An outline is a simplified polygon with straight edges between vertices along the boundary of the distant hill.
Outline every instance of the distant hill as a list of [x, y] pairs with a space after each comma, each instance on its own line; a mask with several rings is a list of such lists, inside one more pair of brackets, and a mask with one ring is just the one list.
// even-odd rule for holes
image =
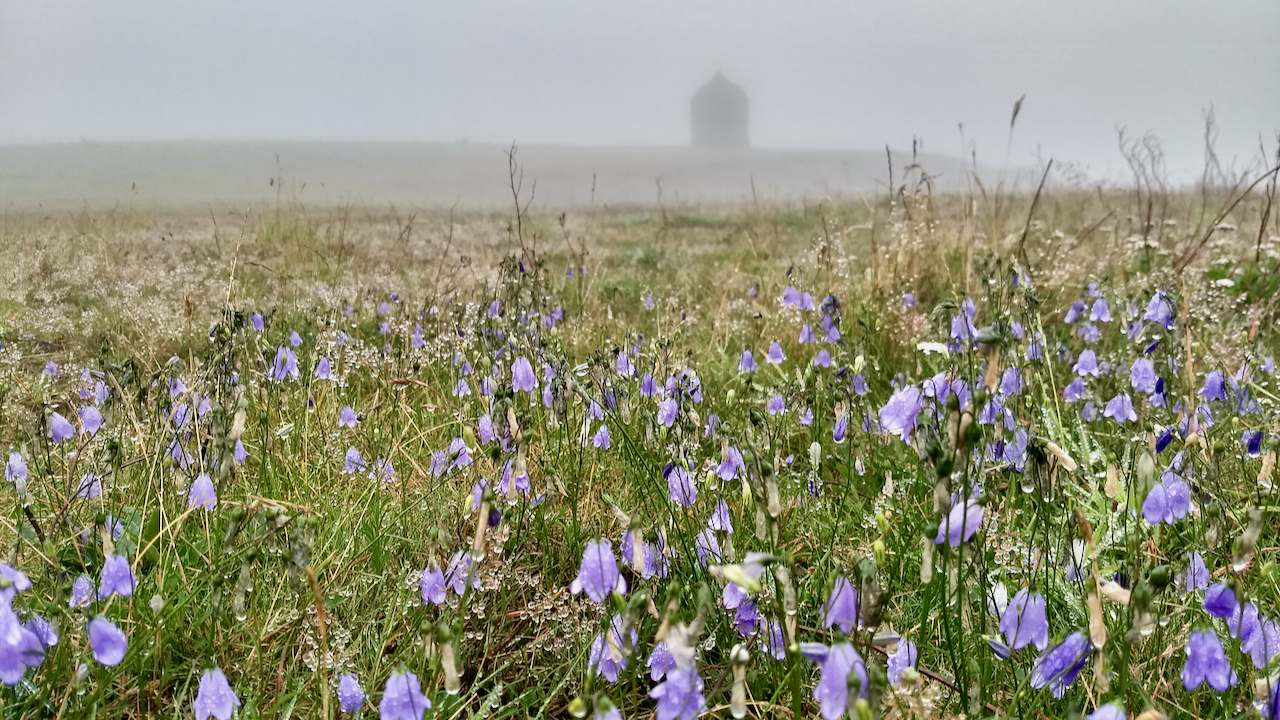
[[[511, 204], [506, 147], [481, 144], [269, 142], [191, 142], [85, 143], [49, 145], [0, 146], [0, 204], [12, 209], [56, 209], [120, 207], [170, 209], [297, 203], [312, 207], [389, 205], [501, 210]], [[535, 208], [580, 207], [592, 202], [593, 175], [596, 205], [655, 205], [661, 192], [664, 203], [722, 204], [750, 201], [754, 196], [763, 202], [872, 193], [887, 186], [888, 170], [885, 153], [867, 151], [770, 149], [716, 150], [679, 147], [595, 147], [519, 146], [517, 157], [523, 168], [526, 194], [536, 183]], [[958, 158], [927, 154], [917, 159], [930, 174], [938, 176], [937, 190], [965, 188], [967, 172]], [[910, 161], [907, 155], [894, 155], [895, 180]]]

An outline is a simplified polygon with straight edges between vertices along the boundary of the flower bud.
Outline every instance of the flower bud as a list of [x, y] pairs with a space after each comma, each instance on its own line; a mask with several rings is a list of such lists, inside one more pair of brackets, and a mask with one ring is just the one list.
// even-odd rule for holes
[[849, 695], [855, 696], [861, 693], [863, 683], [861, 678], [856, 672], [849, 672], [846, 681]]
[[749, 593], [758, 593], [762, 588], [761, 583], [744, 570], [743, 565], [733, 564], [729, 565], [710, 566], [708, 569], [712, 574], [736, 585]]
[[1139, 582], [1133, 590], [1131, 594], [1131, 603], [1136, 609], [1146, 610], [1150, 605], [1152, 598], [1151, 586], [1144, 582]]
[[1144, 451], [1138, 461], [1136, 471], [1136, 479], [1137, 483], [1135, 489], [1137, 499], [1139, 504], [1144, 500], [1154, 485], [1156, 470], [1154, 460], [1149, 452]]
[[1170, 566], [1162, 564], [1154, 567], [1148, 572], [1148, 581], [1153, 589], [1158, 591], [1162, 590], [1172, 582], [1173, 578]]
[[887, 510], [881, 513], [876, 513], [875, 520], [878, 532], [883, 536], [889, 535], [889, 524], [890, 512]]

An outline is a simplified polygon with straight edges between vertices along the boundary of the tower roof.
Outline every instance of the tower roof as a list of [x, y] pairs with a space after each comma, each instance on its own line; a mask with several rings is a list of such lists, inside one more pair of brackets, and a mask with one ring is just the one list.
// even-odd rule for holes
[[745, 102], [747, 98], [745, 91], [738, 85], [727, 79], [722, 72], [718, 70], [713, 78], [699, 88], [693, 96], [693, 101], [697, 102], [705, 99], [724, 100], [731, 99]]

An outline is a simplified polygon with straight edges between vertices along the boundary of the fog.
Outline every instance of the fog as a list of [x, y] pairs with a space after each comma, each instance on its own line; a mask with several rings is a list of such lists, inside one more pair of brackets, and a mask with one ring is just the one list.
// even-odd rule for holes
[[[1203, 165], [1204, 112], [1212, 106], [1219, 128], [1217, 147], [1224, 164], [1242, 166], [1257, 155], [1260, 141], [1274, 152], [1280, 124], [1280, 4], [1273, 0], [1073, 0], [1069, 2], [898, 0], [759, 2], [747, 0], [650, 0], [628, 3], [575, 0], [364, 1], [256, 0], [191, 3], [168, 0], [0, 0], [0, 143], [181, 140], [421, 141], [549, 145], [680, 146], [689, 142], [689, 97], [719, 69], [747, 90], [753, 147], [908, 150], [918, 137], [927, 151], [969, 157], [992, 166], [1030, 166], [1049, 158], [1076, 164], [1095, 176], [1123, 174], [1116, 130], [1159, 136], [1174, 174], [1192, 179]], [[1010, 140], [1010, 108], [1024, 93], [1027, 99]]]

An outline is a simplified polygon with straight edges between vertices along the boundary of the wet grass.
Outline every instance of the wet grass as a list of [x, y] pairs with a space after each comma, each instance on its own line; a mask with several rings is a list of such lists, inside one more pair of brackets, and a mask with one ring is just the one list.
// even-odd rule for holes
[[[1192, 552], [1273, 620], [1279, 598], [1274, 463], [1279, 388], [1266, 362], [1279, 348], [1269, 282], [1280, 250], [1272, 218], [1255, 253], [1262, 197], [1238, 204], [1214, 242], [1188, 256], [1206, 228], [1181, 218], [1153, 233], [1129, 193], [1061, 192], [1033, 213], [1031, 197], [937, 196], [907, 191], [885, 201], [798, 206], [587, 211], [514, 224], [504, 216], [296, 211], [282, 215], [14, 218], [0, 244], [0, 444], [22, 457], [28, 473], [3, 486], [0, 549], [33, 583], [10, 602], [18, 618], [46, 617], [61, 633], [40, 664], [0, 690], [4, 717], [188, 715], [204, 670], [222, 668], [242, 703], [237, 717], [337, 715], [337, 677], [357, 675], [375, 709], [390, 675], [415, 672], [438, 717], [562, 717], [572, 709], [648, 718], [655, 708], [645, 662], [664, 625], [696, 625], [696, 662], [709, 715], [729, 716], [738, 665], [753, 717], [814, 716], [819, 670], [800, 653], [801, 643], [851, 644], [870, 667], [867, 703], [850, 714], [1062, 717], [1113, 702], [1135, 715], [1243, 717], [1275, 663], [1259, 668], [1202, 599], [1172, 582]], [[1001, 661], [986, 641], [1000, 639], [998, 611], [1023, 586], [1043, 596], [1053, 644], [1077, 631], [1094, 640], [1084, 671], [1059, 700], [1032, 681], [1035, 646]], [[1239, 679], [1227, 692], [1182, 688], [1183, 651], [1192, 628], [1214, 628]], [[629, 591], [599, 603], [569, 591], [590, 541], [609, 538]], [[761, 619], [747, 634], [720, 600], [733, 566], [753, 551], [769, 554], [751, 598]], [[76, 577], [98, 579], [106, 556], [125, 555], [138, 582], [132, 595], [67, 606]], [[588, 648], [615, 616], [639, 632], [616, 683], [597, 676]], [[1153, 481], [1147, 462], [1187, 482], [1192, 499], [1184, 516], [1153, 525], [1143, 515]], [[480, 588], [426, 603], [418, 580], [470, 548]], [[964, 543], [933, 545], [938, 524], [976, 483], [983, 522]], [[840, 575], [858, 587], [863, 629], [824, 628], [822, 606]], [[130, 647], [117, 666], [98, 663], [84, 625], [100, 614], [124, 631]], [[895, 435], [893, 403], [936, 377], [968, 399], [925, 398]], [[882, 669], [898, 635], [916, 643], [918, 672], [889, 685]], [[1149, 356], [1163, 379], [1163, 402], [1131, 386], [1129, 365]], [[1063, 396], [1086, 349], [1111, 370], [1084, 377], [1085, 397], [1073, 403]], [[214, 510], [190, 505], [191, 488], [203, 472], [218, 490]], [[669, 483], [675, 465], [689, 471], [697, 500], [677, 503]], [[531, 359], [538, 389], [512, 392], [515, 357]], [[1201, 194], [1169, 196], [1170, 216], [1194, 219]], [[1119, 394], [1131, 397], [1137, 420], [1117, 423], [1105, 409]], [[1145, 318], [1158, 291], [1168, 300], [1171, 329]], [[736, 532], [707, 529], [717, 502], [724, 501]], [[1225, 400], [1198, 395], [1212, 371], [1226, 378]], [[653, 553], [646, 563], [618, 550], [626, 533]], [[56, 412], [78, 431], [60, 444], [49, 437]], [[782, 660], [764, 651], [771, 622], [784, 634]], [[1108, 580], [1133, 598], [1088, 600]], [[88, 433], [77, 411], [98, 407], [104, 426]], [[699, 536], [718, 543], [720, 559], [699, 560]], [[1088, 319], [1098, 297], [1106, 300], [1113, 320]], [[1193, 402], [1213, 417], [1182, 428]], [[102, 493], [76, 497], [90, 471]], [[1256, 454], [1241, 439], [1246, 430], [1264, 433]], [[740, 372], [743, 350], [751, 350], [760, 369]], [[344, 406], [360, 415], [355, 427], [338, 426]], [[786, 353], [779, 365], [764, 360], [773, 341]], [[528, 493], [501, 478], [528, 472]], [[1087, 304], [1081, 319], [1063, 320], [1077, 299]], [[332, 379], [315, 376], [321, 357], [332, 362]], [[641, 376], [666, 389], [651, 396]]]

